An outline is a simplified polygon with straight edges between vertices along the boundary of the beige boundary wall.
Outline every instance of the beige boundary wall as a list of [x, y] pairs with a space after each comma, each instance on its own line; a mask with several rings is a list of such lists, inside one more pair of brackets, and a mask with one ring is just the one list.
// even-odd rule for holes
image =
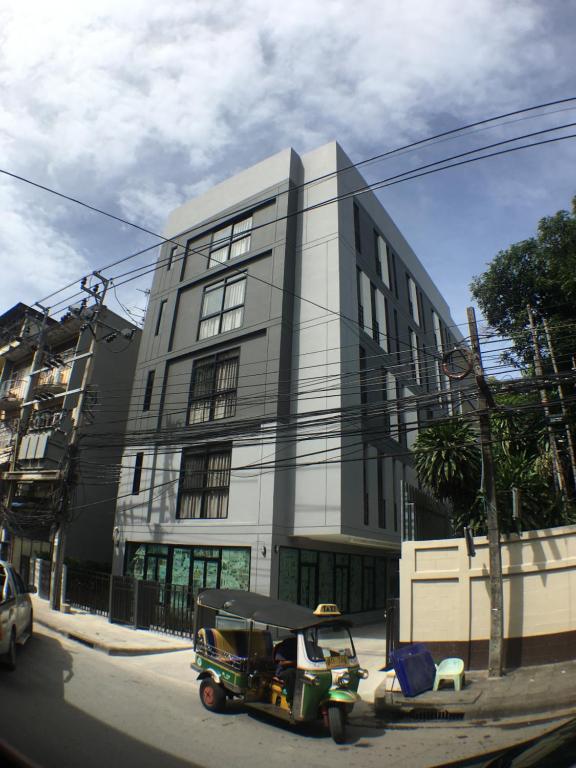
[[[488, 543], [486, 537], [476, 537], [475, 541], [476, 557], [468, 558], [465, 539], [403, 542], [400, 566], [400, 643], [425, 642], [436, 659], [457, 656], [464, 659], [467, 669], [487, 668], [489, 625]], [[547, 663], [576, 658], [576, 525], [522, 533], [502, 538], [502, 551], [504, 606], [504, 663], [506, 667]]]

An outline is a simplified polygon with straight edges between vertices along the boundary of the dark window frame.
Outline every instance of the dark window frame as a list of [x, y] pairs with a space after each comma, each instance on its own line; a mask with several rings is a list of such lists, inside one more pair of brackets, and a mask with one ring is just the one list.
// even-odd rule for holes
[[157, 319], [154, 336], [157, 337], [159, 334], [162, 322], [165, 306], [167, 303], [167, 299], [162, 299], [160, 302]]
[[354, 200], [353, 205], [354, 228], [355, 248], [358, 254], [362, 253], [361, 241], [360, 222], [360, 212], [358, 204]]
[[174, 258], [179, 246], [177, 245], [173, 245], [169, 250], [167, 265], [167, 271], [170, 271], [172, 267], [174, 260]]
[[[244, 311], [242, 313], [242, 318], [240, 323], [236, 328], [222, 331], [223, 320], [226, 315], [236, 311], [241, 308], [243, 310], [246, 304], [247, 272], [232, 275], [209, 285], [205, 287], [203, 291], [200, 312], [197, 340], [202, 341], [226, 333], [236, 330], [242, 326], [244, 319]], [[225, 308], [226, 291], [229, 286], [240, 282], [244, 282], [243, 300], [242, 304], [237, 304], [231, 307]], [[203, 315], [206, 296], [222, 287], [222, 298], [219, 310]], [[202, 324], [217, 317], [218, 317], [218, 329], [217, 333], [207, 336], [201, 336]]]
[[[176, 519], [183, 520], [219, 520], [228, 518], [228, 511], [231, 471], [231, 462], [232, 448], [231, 444], [221, 444], [200, 450], [196, 448], [183, 450], [181, 462], [176, 514]], [[202, 470], [196, 470], [202, 473], [202, 484], [188, 488], [183, 487], [186, 481], [186, 461], [190, 458], [201, 458], [203, 462]], [[226, 490], [225, 514], [211, 517], [206, 514], [209, 495], [218, 492], [223, 495]], [[183, 497], [188, 491], [191, 495], [200, 494], [200, 515], [181, 515]], [[214, 470], [209, 467], [210, 456], [225, 455], [226, 453], [229, 458], [228, 466], [223, 469]], [[209, 472], [227, 472], [227, 483], [219, 485], [208, 485], [208, 476]]]
[[142, 411], [145, 412], [149, 412], [151, 404], [153, 394], [155, 375], [155, 369], [150, 369], [147, 374]]
[[[253, 212], [247, 215], [243, 215], [232, 220], [214, 230], [210, 234], [210, 240], [208, 260], [208, 269], [223, 264], [247, 254], [251, 249], [251, 239], [254, 226], [253, 219]], [[231, 257], [233, 243], [248, 239], [248, 248], [240, 254]], [[239, 233], [234, 232], [236, 225], [250, 220], [250, 228]], [[226, 258], [223, 260], [213, 259], [212, 254], [218, 251], [222, 251], [226, 248]], [[213, 239], [220, 232], [222, 232], [230, 227], [230, 234], [218, 240]]]
[[368, 444], [363, 444], [362, 469], [363, 467], [363, 522], [365, 526], [370, 526], [370, 515], [369, 492], [368, 481], [369, 477], [368, 468], [368, 463], [369, 459], [368, 452]]
[[135, 461], [133, 477], [132, 486], [132, 495], [138, 495], [140, 492], [141, 481], [143, 468], [143, 464], [144, 452], [138, 452], [135, 457]]
[[[221, 351], [214, 354], [196, 359], [193, 365], [187, 415], [187, 425], [205, 423], [232, 417], [236, 415], [237, 395], [240, 361], [240, 347], [229, 350]], [[219, 365], [232, 360], [236, 360], [236, 368], [234, 384], [224, 389], [216, 390], [219, 369]], [[199, 372], [202, 368], [212, 366], [211, 376], [212, 380], [209, 392], [203, 395], [195, 394], [194, 390]], [[190, 419], [194, 403], [200, 403], [210, 401], [207, 419], [201, 419], [191, 422]], [[220, 417], [215, 417], [215, 413], [218, 399], [222, 397], [230, 399], [233, 394], [233, 411]], [[225, 405], [226, 411], [229, 405]]]

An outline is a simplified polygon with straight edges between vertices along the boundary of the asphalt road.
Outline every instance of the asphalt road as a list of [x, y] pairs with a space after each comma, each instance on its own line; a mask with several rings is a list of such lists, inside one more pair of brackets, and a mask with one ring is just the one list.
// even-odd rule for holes
[[407, 768], [425, 768], [498, 748], [532, 737], [561, 723], [556, 721], [521, 724], [510, 721], [492, 723], [437, 722], [384, 724], [375, 720], [365, 704], [351, 718], [348, 744], [335, 746], [320, 723], [296, 728], [250, 714], [236, 704], [224, 715], [209, 714], [199, 703], [197, 684], [190, 666], [191, 651], [143, 657], [110, 657], [38, 627], [32, 640], [20, 650], [16, 673], [0, 673], [0, 737], [44, 768], [189, 768], [194, 765], [209, 768], [249, 766], [253, 768], [302, 768], [306, 766], [364, 768], [395, 764]]

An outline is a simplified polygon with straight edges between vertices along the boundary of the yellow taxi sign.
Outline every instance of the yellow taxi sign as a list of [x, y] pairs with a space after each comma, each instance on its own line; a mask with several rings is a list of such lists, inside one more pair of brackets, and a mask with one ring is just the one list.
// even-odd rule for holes
[[320, 603], [316, 608], [313, 613], [318, 616], [338, 616], [342, 614], [336, 604], [324, 604]]

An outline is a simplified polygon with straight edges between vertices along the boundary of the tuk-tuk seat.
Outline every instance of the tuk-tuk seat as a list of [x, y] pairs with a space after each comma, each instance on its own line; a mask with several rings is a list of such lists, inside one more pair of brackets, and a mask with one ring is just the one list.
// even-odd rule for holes
[[205, 650], [207, 656], [217, 661], [239, 667], [244, 667], [249, 658], [267, 660], [272, 658], [272, 640], [270, 632], [263, 630], [250, 630], [202, 628], [198, 632], [197, 650], [201, 653]]

